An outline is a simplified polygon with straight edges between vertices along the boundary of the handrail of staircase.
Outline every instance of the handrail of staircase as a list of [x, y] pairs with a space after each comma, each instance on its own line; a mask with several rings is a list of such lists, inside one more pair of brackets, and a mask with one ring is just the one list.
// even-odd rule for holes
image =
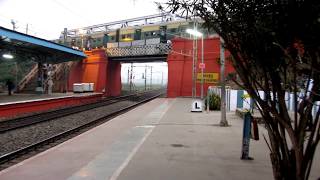
[[26, 86], [26, 84], [30, 82], [30, 81], [35, 75], [38, 71], [38, 65], [36, 65], [38, 64], [34, 65], [30, 72], [25, 76], [24, 77], [19, 83], [17, 86], [17, 90], [20, 91]]
[[[30, 71], [19, 83], [17, 87], [17, 90], [20, 91], [24, 88], [25, 88], [26, 84], [28, 84], [33, 77], [37, 74], [38, 70], [38, 66], [37, 64], [33, 66], [33, 67]], [[57, 79], [61, 78], [62, 74], [62, 71], [66, 65], [69, 69], [73, 65], [73, 61], [69, 61], [68, 63], [64, 64], [65, 63], [56, 64], [56, 67], [53, 72], [53, 76], [57, 76], [54, 78]], [[44, 85], [46, 85], [48, 80], [47, 78], [44, 83]]]
[[[68, 61], [70, 62], [57, 64], [55, 66], [57, 67], [53, 69], [55, 70], [51, 73], [54, 73], [52, 74], [52, 78], [55, 80], [59, 80], [61, 77], [63, 73], [62, 73], [64, 68], [67, 66], [67, 68], [71, 68], [72, 64], [73, 66], [73, 61]], [[48, 79], [46, 79], [44, 83], [44, 86], [46, 86], [48, 82]]]
[[60, 66], [56, 69], [55, 73], [56, 77], [56, 79], [60, 79], [63, 74], [64, 73], [62, 73], [65, 67], [67, 67], [67, 69], [70, 69], [74, 62], [73, 61], [69, 61], [69, 62], [61, 64], [59, 64]]

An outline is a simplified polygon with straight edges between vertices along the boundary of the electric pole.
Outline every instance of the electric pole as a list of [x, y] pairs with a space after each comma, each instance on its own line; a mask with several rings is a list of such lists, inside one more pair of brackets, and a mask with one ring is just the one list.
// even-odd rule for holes
[[12, 18], [11, 21], [13, 31], [17, 30], [16, 29], [16, 20], [15, 22]]
[[[204, 92], [203, 92], [204, 90], [204, 86], [203, 88], [204, 84], [204, 67], [202, 67], [201, 70], [201, 98], [203, 101]], [[205, 35], [202, 35], [201, 38], [201, 62], [203, 66], [204, 64], [204, 38], [203, 36]]]
[[145, 88], [145, 92], [147, 89], [147, 85], [146, 87], [147, 83], [147, 65], [145, 65], [145, 69], [144, 78]]
[[[192, 36], [193, 40], [192, 42], [193, 42], [192, 57], [192, 98], [196, 97], [195, 96], [195, 36]], [[194, 27], [193, 27], [195, 31], [196, 26], [194, 21]], [[190, 36], [191, 38], [191, 33]]]
[[151, 65], [151, 71], [150, 84], [150, 89], [152, 89], [152, 72], [153, 74], [152, 69], [153, 67]]
[[63, 41], [64, 45], [67, 45], [67, 28], [64, 28], [63, 37]]
[[131, 67], [130, 78], [130, 93], [132, 91], [133, 85], [132, 81], [133, 77], [133, 63], [131, 63]]
[[[197, 96], [197, 73], [198, 57], [198, 38], [195, 36], [194, 35], [195, 39], [195, 58], [194, 69], [195, 73], [194, 71], [195, 75], [194, 76], [194, 83], [195, 87], [194, 92], [195, 90], [194, 94], [195, 92], [195, 99]], [[198, 25], [196, 21], [195, 28], [194, 30], [196, 31], [198, 27]]]
[[26, 34], [28, 34], [28, 24], [26, 24]]
[[128, 67], [127, 72], [127, 85], [130, 86], [130, 67]]

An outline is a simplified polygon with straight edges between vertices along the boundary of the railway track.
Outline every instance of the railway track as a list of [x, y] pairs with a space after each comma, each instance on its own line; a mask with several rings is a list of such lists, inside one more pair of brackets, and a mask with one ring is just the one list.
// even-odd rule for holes
[[[0, 156], [0, 170], [4, 169], [10, 166], [41, 152], [82, 133], [90, 129], [108, 121], [114, 117], [127, 111], [137, 106], [160, 96], [164, 94], [164, 90], [156, 90], [143, 93], [133, 94], [115, 98], [109, 99], [102, 102], [94, 103], [87, 105], [91, 108], [85, 110], [88, 111], [93, 108], [104, 106], [101, 104], [110, 105], [120, 101], [129, 99], [134, 102], [130, 105], [118, 109], [102, 117], [95, 119], [88, 123], [84, 124], [54, 135], [50, 137], [40, 141], [23, 147], [13, 151]], [[45, 121], [59, 117], [67, 116], [71, 114], [74, 114], [82, 110], [76, 108], [85, 108], [82, 106], [78, 106], [80, 107], [68, 108], [71, 112], [64, 112], [68, 110], [60, 111], [66, 113], [62, 115], [56, 115], [56, 113], [51, 114], [43, 113], [49, 116], [44, 120], [39, 120], [40, 114], [36, 116], [29, 116], [35, 118], [35, 123], [30, 120], [30, 123], [19, 127], [13, 127], [9, 130], [14, 130], [22, 127], [29, 126], [33, 124]], [[42, 117], [46, 117], [43, 114]], [[53, 112], [59, 112], [58, 111]]]
[[88, 110], [104, 106], [113, 104], [123, 100], [132, 99], [137, 99], [136, 97], [143, 93], [136, 93], [132, 94], [110, 98], [93, 103], [76, 106], [45, 112], [28, 116], [16, 118], [13, 119], [0, 122], [0, 133], [3, 133], [7, 131], [28, 126], [34, 124], [58, 118]]

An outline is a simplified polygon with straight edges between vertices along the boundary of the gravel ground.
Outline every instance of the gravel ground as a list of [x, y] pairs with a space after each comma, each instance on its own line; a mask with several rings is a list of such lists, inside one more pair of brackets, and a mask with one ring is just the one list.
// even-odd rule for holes
[[125, 107], [134, 104], [136, 102], [128, 101], [122, 101], [117, 103], [110, 105], [94, 109], [71, 115], [64, 117], [48, 121], [40, 123], [27, 127], [17, 129], [0, 134], [0, 156], [26, 146], [40, 141], [48, 138], [54, 135], [65, 131], [82, 125], [107, 115], [115, 111], [119, 110], [119, 108]]

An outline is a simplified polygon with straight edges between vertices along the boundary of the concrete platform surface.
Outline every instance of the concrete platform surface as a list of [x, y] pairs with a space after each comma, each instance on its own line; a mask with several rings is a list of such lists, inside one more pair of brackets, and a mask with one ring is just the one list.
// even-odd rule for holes
[[[58, 180], [62, 179], [75, 180], [85, 179], [92, 180], [108, 179], [115, 180], [204, 180], [223, 180], [227, 179], [246, 180], [268, 180], [273, 178], [268, 149], [264, 141], [251, 141], [250, 150], [250, 156], [254, 157], [254, 161], [240, 161], [242, 134], [242, 120], [236, 116], [234, 112], [228, 113], [227, 117], [231, 127], [221, 127], [217, 126], [220, 120], [220, 112], [200, 113], [190, 113], [191, 99], [185, 98], [171, 99], [159, 98], [121, 115], [106, 123], [38, 155], [0, 172], [0, 180], [30, 179], [35, 180]], [[312, 172], [311, 179], [315, 179], [319, 176], [320, 166], [319, 150], [317, 151]], [[260, 127], [260, 137], [267, 132]]]
[[34, 101], [45, 100], [61, 98], [71, 97], [88, 96], [98, 94], [102, 94], [100, 93], [76, 93], [71, 92], [67, 93], [53, 93], [49, 95], [50, 94], [21, 94], [19, 93], [15, 94], [15, 93], [10, 96], [6, 93], [0, 93], [0, 105], [5, 105], [20, 102], [27, 102]]

